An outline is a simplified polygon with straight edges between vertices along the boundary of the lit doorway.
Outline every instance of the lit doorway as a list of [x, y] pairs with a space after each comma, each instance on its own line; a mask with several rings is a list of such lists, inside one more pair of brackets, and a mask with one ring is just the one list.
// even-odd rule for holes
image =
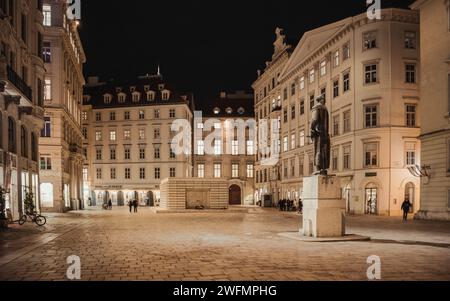
[[366, 187], [365, 192], [366, 197], [365, 204], [365, 214], [373, 215], [377, 215], [378, 213], [378, 188], [376, 185], [370, 184]]
[[410, 213], [414, 213], [415, 203], [415, 185], [412, 183], [408, 183], [405, 187], [405, 200], [408, 199], [412, 205], [410, 209]]

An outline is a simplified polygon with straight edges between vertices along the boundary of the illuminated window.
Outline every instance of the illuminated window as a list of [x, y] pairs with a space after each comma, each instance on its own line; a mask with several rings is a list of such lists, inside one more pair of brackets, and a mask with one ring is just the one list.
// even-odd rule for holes
[[221, 164], [217, 163], [218, 164], [214, 164], [214, 177], [217, 178], [221, 178]]
[[232, 178], [239, 178], [239, 164], [232, 164]]
[[333, 57], [333, 65], [334, 67], [338, 67], [340, 64], [340, 54], [339, 50], [338, 50], [334, 52]]
[[377, 167], [378, 165], [378, 143], [368, 143], [364, 145], [365, 159], [365, 167]]
[[415, 49], [416, 47], [416, 32], [406, 31], [404, 34], [404, 47], [408, 49]]
[[232, 142], [232, 155], [235, 156], [239, 155], [239, 145], [237, 140], [233, 141]]
[[205, 176], [205, 165], [203, 164], [198, 164], [197, 167], [197, 177], [200, 178], [204, 178]]
[[205, 154], [204, 151], [204, 141], [199, 140], [198, 142], [197, 140], [197, 155], [203, 156]]
[[311, 69], [309, 73], [309, 81], [310, 83], [314, 83], [315, 79], [315, 69]]
[[322, 77], [326, 75], [327, 71], [327, 62], [328, 61], [324, 60], [320, 63], [320, 76]]
[[221, 155], [222, 153], [222, 141], [220, 140], [215, 140], [214, 143], [214, 154], [217, 155]]
[[254, 165], [252, 164], [247, 164], [247, 178], [253, 178], [254, 176]]
[[115, 131], [110, 131], [110, 141], [116, 141], [116, 137], [117, 139], [116, 135], [116, 131], [114, 130]]
[[52, 9], [50, 5], [44, 5], [42, 6], [44, 18], [43, 23], [44, 26], [51, 26], [52, 24]]
[[375, 31], [371, 31], [373, 32], [368, 32], [363, 34], [363, 50], [367, 50], [372, 49], [377, 47], [377, 32]]
[[144, 129], [140, 129], [139, 132], [139, 140], [145, 140], [146, 138], [145, 131]]
[[102, 141], [102, 132], [100, 131], [96, 131], [95, 136], [95, 140], [98, 141]]
[[131, 140], [131, 131], [129, 130], [124, 130], [124, 134], [123, 139], [126, 140]]
[[44, 100], [46, 101], [50, 101], [52, 98], [52, 83], [51, 79], [46, 78], [45, 80], [44, 87]]

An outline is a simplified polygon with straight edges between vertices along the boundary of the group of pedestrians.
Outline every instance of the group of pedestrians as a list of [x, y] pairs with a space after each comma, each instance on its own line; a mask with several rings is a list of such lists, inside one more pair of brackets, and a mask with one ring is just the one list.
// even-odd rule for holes
[[128, 201], [129, 212], [132, 213], [132, 212], [137, 213], [138, 213], [138, 208], [139, 204], [137, 200], [132, 200]]
[[[280, 211], [286, 211], [290, 212], [291, 211], [295, 211], [298, 209], [301, 214], [303, 208], [303, 204], [301, 200], [296, 201], [287, 199], [283, 199], [278, 202], [278, 207]], [[298, 207], [294, 206], [296, 205], [297, 202]]]

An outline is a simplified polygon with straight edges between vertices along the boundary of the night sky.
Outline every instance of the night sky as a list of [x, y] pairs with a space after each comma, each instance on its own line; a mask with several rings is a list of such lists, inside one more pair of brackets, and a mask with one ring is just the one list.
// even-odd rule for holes
[[[298, 42], [305, 31], [366, 11], [365, 0], [346, 0], [280, 1], [231, 0], [225, 1], [183, 0], [172, 1], [134, 0], [121, 1], [113, 0], [82, 0], [82, 17], [80, 31], [87, 57], [85, 68], [85, 77], [96, 75], [103, 79], [130, 80], [145, 73], [155, 74], [158, 63], [165, 79], [180, 90], [194, 92], [197, 101], [203, 102], [220, 91], [251, 90], [251, 84], [256, 78], [256, 69], [262, 69], [273, 53], [274, 30], [278, 26], [282, 27], [289, 38]], [[382, 7], [398, 7], [407, 8], [414, 0], [382, 0]]]

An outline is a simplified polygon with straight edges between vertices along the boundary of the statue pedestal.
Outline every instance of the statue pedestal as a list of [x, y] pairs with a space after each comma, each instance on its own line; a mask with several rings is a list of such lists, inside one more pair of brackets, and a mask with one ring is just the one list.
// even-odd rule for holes
[[345, 236], [345, 213], [346, 205], [345, 201], [342, 197], [341, 192], [340, 179], [335, 176], [314, 176], [305, 178], [304, 179], [303, 202], [303, 228], [299, 233], [306, 237], [322, 238], [341, 237]]

